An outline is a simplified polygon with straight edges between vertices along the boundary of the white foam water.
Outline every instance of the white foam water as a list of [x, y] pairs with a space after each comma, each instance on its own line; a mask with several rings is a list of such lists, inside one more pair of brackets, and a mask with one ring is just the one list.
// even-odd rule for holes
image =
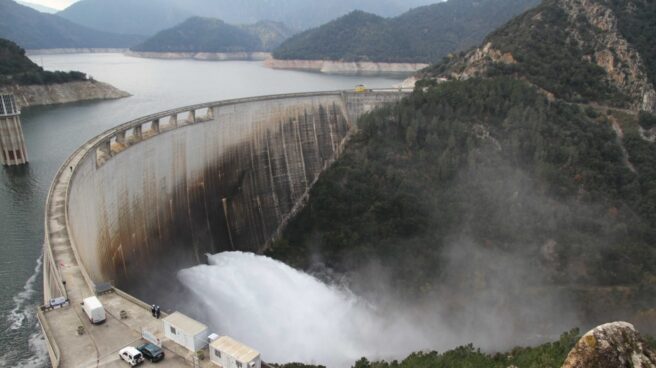
[[436, 341], [427, 336], [426, 327], [421, 322], [397, 312], [383, 312], [381, 308], [367, 303], [344, 288], [327, 285], [313, 277], [267, 257], [238, 252], [227, 252], [209, 257], [209, 265], [203, 265], [180, 271], [177, 278], [195, 295], [186, 305], [196, 316], [200, 316], [221, 335], [230, 335], [260, 351], [264, 360], [268, 362], [299, 362], [323, 364], [332, 367], [349, 367], [360, 357], [379, 358], [401, 358], [413, 351], [419, 350]]
[[7, 316], [7, 319], [10, 325], [9, 330], [17, 330], [23, 327], [24, 324], [34, 320], [35, 315], [34, 310], [34, 306], [31, 302], [36, 292], [35, 286], [39, 275], [40, 275], [42, 267], [42, 256], [37, 259], [37, 264], [34, 270], [34, 274], [27, 280], [22, 291], [13, 297], [14, 307]]
[[0, 367], [37, 368], [48, 367], [49, 357], [47, 347], [44, 337], [41, 333], [36, 320], [34, 298], [37, 291], [36, 284], [42, 269], [42, 256], [37, 259], [37, 262], [34, 272], [26, 282], [22, 290], [13, 297], [14, 307], [6, 316], [9, 326], [5, 333], [17, 334], [22, 334], [22, 331], [33, 331], [27, 338], [27, 350], [29, 354], [21, 356], [17, 351], [13, 350], [0, 357]]

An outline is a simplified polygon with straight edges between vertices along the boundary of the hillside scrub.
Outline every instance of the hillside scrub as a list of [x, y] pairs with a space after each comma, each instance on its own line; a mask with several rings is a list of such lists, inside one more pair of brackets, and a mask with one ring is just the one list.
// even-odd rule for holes
[[0, 85], [18, 84], [21, 85], [36, 85], [66, 83], [66, 82], [87, 80], [86, 74], [74, 71], [69, 72], [55, 71], [45, 71], [40, 67], [31, 61], [25, 54], [24, 50], [11, 41], [0, 39]]
[[[653, 246], [656, 221], [656, 146], [628, 134], [624, 142], [639, 175], [626, 167], [614, 132], [605, 114], [588, 114], [583, 107], [559, 101], [551, 102], [526, 82], [502, 78], [444, 83], [417, 90], [400, 104], [365, 115], [342, 157], [324, 174], [312, 190], [309, 202], [271, 249], [268, 254], [304, 270], [321, 266], [350, 276], [356, 290], [366, 292], [370, 285], [364, 270], [376, 263], [379, 279], [389, 278], [390, 288], [407, 298], [438, 297], [446, 292], [457, 294], [464, 306], [478, 294], [497, 290], [499, 294], [486, 301], [523, 300], [533, 291], [566, 290], [571, 287], [584, 288], [627, 286], [653, 287], [656, 256]], [[653, 297], [641, 292], [641, 301], [617, 299], [616, 303], [634, 308], [653, 302]], [[569, 295], [585, 309], [594, 306], [582, 293]], [[611, 311], [600, 308], [585, 314], [592, 319]], [[563, 296], [553, 295], [554, 304]]]

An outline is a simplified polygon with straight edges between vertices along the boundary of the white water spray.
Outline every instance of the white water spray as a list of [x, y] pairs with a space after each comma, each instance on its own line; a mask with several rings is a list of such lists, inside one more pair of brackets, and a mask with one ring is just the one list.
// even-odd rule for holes
[[345, 289], [326, 285], [317, 279], [270, 258], [239, 252], [229, 252], [208, 257], [210, 265], [203, 265], [180, 271], [177, 278], [194, 294], [194, 300], [189, 300], [187, 306], [220, 334], [232, 336], [260, 351], [264, 360], [268, 362], [299, 362], [323, 364], [332, 367], [349, 367], [360, 357], [377, 358], [401, 358], [413, 351], [434, 347], [437, 342], [428, 330], [428, 325], [399, 312], [390, 312], [383, 306], [372, 306]]

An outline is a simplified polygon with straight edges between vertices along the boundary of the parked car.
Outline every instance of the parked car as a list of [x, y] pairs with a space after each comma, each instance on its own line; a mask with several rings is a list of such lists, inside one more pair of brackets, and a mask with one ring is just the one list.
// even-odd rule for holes
[[137, 349], [133, 347], [125, 347], [119, 351], [119, 355], [122, 359], [133, 367], [141, 364], [144, 360], [143, 354]]
[[147, 359], [151, 360], [152, 362], [156, 362], [160, 361], [164, 359], [165, 355], [164, 351], [159, 347], [151, 343], [146, 343], [136, 348], [143, 354], [143, 356]]

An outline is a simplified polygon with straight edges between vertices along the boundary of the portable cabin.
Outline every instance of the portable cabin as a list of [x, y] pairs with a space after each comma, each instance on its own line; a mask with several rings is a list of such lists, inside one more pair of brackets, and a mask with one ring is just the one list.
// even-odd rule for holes
[[210, 358], [211, 362], [223, 368], [261, 368], [261, 360], [260, 353], [228, 336], [222, 336], [210, 344]]
[[199, 322], [194, 320], [179, 312], [176, 312], [163, 319], [165, 336], [171, 340], [193, 352], [201, 350], [208, 345], [208, 340], [209, 330], [207, 326]]

